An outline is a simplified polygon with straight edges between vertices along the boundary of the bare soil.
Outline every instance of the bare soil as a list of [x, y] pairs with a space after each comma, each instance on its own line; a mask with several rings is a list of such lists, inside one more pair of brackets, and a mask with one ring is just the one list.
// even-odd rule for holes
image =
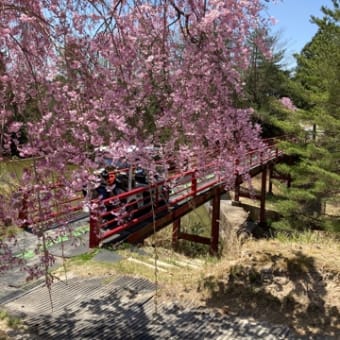
[[[329, 337], [340, 340], [340, 242], [334, 236], [322, 233], [302, 235], [299, 239], [250, 239], [242, 243], [235, 240], [234, 244], [225, 246], [220, 258], [214, 258], [207, 255], [206, 248], [201, 248], [201, 255], [196, 247], [194, 256], [181, 244], [180, 251], [174, 252], [163, 238], [147, 240], [140, 251], [150, 255], [148, 264], [157, 262], [157, 276], [154, 269], [144, 267], [136, 262], [133, 267], [122, 260], [119, 269], [134, 275], [140, 275], [160, 283], [159, 297], [169, 300], [180, 300], [193, 305], [211, 309], [220, 313], [288, 326], [299, 335]], [[142, 262], [148, 256], [138, 256]], [[163, 262], [171, 265], [164, 266]]]
[[[132, 254], [128, 248], [120, 252], [124, 259], [134, 257], [135, 259], [148, 262], [146, 267], [137, 262], [122, 260], [112, 268], [103, 268], [104, 272], [113, 271], [143, 276], [160, 284], [159, 294], [160, 298], [180, 300], [230, 315], [253, 318], [255, 320], [287, 325], [298, 334], [310, 336], [316, 335], [340, 338], [340, 237], [319, 232], [302, 234], [294, 239], [290, 236], [273, 239], [249, 239], [242, 243], [235, 235], [235, 231], [247, 218], [247, 214], [240, 208], [232, 206], [226, 202], [221, 205], [221, 225], [227, 226], [221, 245], [222, 252], [219, 258], [210, 257], [207, 252], [207, 246], [194, 244], [186, 241], [181, 242], [175, 252], [171, 246], [171, 228], [166, 228], [146, 241], [139, 251]], [[196, 224], [206, 218], [203, 210], [198, 212], [187, 221], [183, 220], [183, 229], [191, 222], [191, 231], [195, 229]], [[84, 265], [86, 276], [101, 271], [97, 266], [93, 271], [86, 267], [88, 263]]]
[[214, 265], [207, 267], [204, 274], [193, 286], [191, 290], [175, 291], [174, 294], [180, 294], [182, 298], [193, 300], [194, 293], [197, 304], [206, 307], [228, 314], [268, 321], [272, 323], [289, 325], [295, 332], [301, 335], [319, 335], [340, 338], [340, 264], [339, 260], [340, 250], [338, 243], [319, 244], [315, 243], [304, 244], [300, 243], [285, 243], [273, 240], [251, 240], [242, 245], [239, 251], [239, 256], [223, 258]]

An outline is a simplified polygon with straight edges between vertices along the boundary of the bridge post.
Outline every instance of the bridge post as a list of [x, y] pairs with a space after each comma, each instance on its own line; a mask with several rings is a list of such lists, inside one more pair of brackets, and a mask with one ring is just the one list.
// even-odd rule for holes
[[100, 240], [99, 236], [100, 228], [99, 229], [100, 221], [100, 214], [99, 214], [97, 209], [91, 209], [90, 207], [90, 221], [89, 240], [89, 248], [94, 248], [98, 247]]
[[268, 193], [270, 194], [274, 193], [272, 191], [272, 185], [273, 187], [272, 183], [273, 171], [273, 167], [272, 163], [269, 167], [268, 180]]
[[240, 183], [241, 181], [239, 180], [239, 176], [237, 173], [235, 178], [234, 195], [234, 200], [235, 202], [239, 202], [240, 200], [240, 188], [241, 184]]
[[210, 249], [210, 253], [214, 255], [218, 255], [219, 232], [220, 214], [220, 196], [217, 190], [215, 190], [215, 193], [213, 198], [212, 215], [211, 237]]
[[172, 245], [175, 246], [177, 245], [179, 237], [180, 231], [180, 226], [181, 226], [180, 222], [180, 218], [179, 218], [175, 220], [174, 219], [173, 226], [172, 241]]
[[264, 166], [263, 169], [262, 174], [261, 185], [261, 189], [260, 208], [260, 221], [259, 221], [261, 225], [265, 225], [266, 223], [265, 209], [266, 193], [266, 188], [267, 170], [267, 166]]
[[239, 181], [239, 173], [238, 169], [239, 161], [237, 158], [235, 161], [235, 166], [234, 173], [235, 177], [234, 194], [234, 200], [235, 202], [239, 202], [240, 198], [240, 182], [242, 181]]
[[291, 186], [292, 179], [291, 174], [288, 174], [287, 184], [287, 188], [290, 188]]
[[192, 174], [192, 177], [191, 190], [194, 197], [197, 193], [197, 184], [196, 169]]

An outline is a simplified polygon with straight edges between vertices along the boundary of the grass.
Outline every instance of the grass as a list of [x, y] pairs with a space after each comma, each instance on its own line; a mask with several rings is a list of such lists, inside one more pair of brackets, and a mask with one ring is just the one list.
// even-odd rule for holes
[[170, 249], [159, 247], [145, 246], [140, 249], [123, 246], [113, 251], [122, 258], [121, 260], [110, 263], [100, 262], [94, 258], [98, 250], [66, 260], [65, 266], [66, 270], [66, 275], [63, 267], [58, 269], [53, 274], [62, 279], [68, 278], [72, 276], [83, 277], [100, 276], [104, 278], [105, 282], [108, 280], [113, 280], [120, 275], [129, 275], [148, 279], [152, 282], [157, 281], [161, 286], [171, 290], [194, 289], [195, 284], [200, 278], [204, 272], [206, 267], [217, 261], [216, 258], [212, 259], [208, 256], [204, 259], [189, 258]]
[[336, 245], [340, 247], [340, 243], [338, 243], [338, 235], [325, 232], [322, 232], [307, 230], [300, 232], [294, 231], [290, 232], [282, 231], [278, 231], [275, 236], [277, 240], [283, 243], [290, 243], [311, 244], [326, 247], [329, 245]]
[[340, 195], [337, 195], [336, 197], [331, 200], [325, 202], [325, 214], [329, 216], [335, 216], [339, 217], [340, 215]]
[[[20, 318], [14, 316], [9, 314], [7, 311], [1, 310], [0, 311], [0, 324], [2, 325], [0, 328], [0, 329], [8, 327], [9, 328], [13, 329], [17, 329], [21, 327], [22, 326], [22, 322]], [[1, 333], [0, 335], [1, 337]]]
[[13, 160], [4, 161], [0, 161], [0, 188], [3, 192], [7, 192], [7, 191], [17, 187], [21, 180], [24, 169], [32, 166], [32, 161], [30, 160], [13, 159]]
[[99, 249], [95, 249], [91, 251], [87, 253], [86, 253], [73, 257], [73, 260], [75, 264], [81, 265], [88, 262], [88, 261], [92, 260], [94, 256], [98, 253]]
[[[97, 262], [94, 257], [98, 251], [95, 251], [67, 260], [66, 265], [67, 270], [81, 276], [87, 277], [91, 275], [113, 277], [122, 274], [141, 276], [153, 281], [157, 278], [157, 281], [168, 286], [176, 286], [195, 287], [200, 279], [209, 275], [217, 277], [226, 272], [226, 269], [233, 265], [234, 261], [240, 261], [247, 254], [263, 253], [257, 259], [259, 266], [269, 262], [273, 259], [263, 254], [274, 254], [281, 249], [288, 258], [290, 252], [301, 249], [316, 257], [318, 262], [323, 265], [328, 262], [335, 271], [340, 269], [335, 263], [340, 254], [339, 242], [333, 234], [309, 231], [299, 232], [292, 232], [278, 231], [273, 239], [263, 240], [249, 240], [244, 246], [240, 244], [234, 245], [228, 244], [228, 246], [238, 247], [237, 251], [233, 253], [233, 257], [223, 256], [219, 259], [208, 255], [209, 248], [208, 246], [181, 240], [176, 252], [172, 247], [172, 226], [168, 226], [145, 241], [141, 251], [136, 251], [125, 243], [115, 250], [123, 259], [110, 264]], [[197, 234], [206, 236], [210, 229], [210, 217], [206, 208], [201, 206], [181, 220], [182, 229], [189, 233]], [[200, 263], [197, 269], [188, 266], [184, 268], [177, 263], [194, 263], [196, 260]], [[256, 281], [258, 277], [256, 272], [250, 272], [250, 282]], [[285, 268], [285, 262], [279, 261], [278, 264], [282, 262], [282, 268]], [[158, 264], [162, 262], [170, 266], [168, 267]], [[324, 253], [326, 248], [328, 253]], [[234, 270], [238, 270], [236, 266]]]
[[[207, 237], [210, 237], [211, 222], [211, 218], [206, 207], [203, 205], [181, 218], [181, 232]], [[198, 257], [203, 259], [210, 256], [208, 254], [209, 250], [209, 246], [197, 243], [181, 240], [179, 240], [177, 251], [184, 255], [191, 257]], [[168, 225], [154, 235], [145, 240], [145, 244], [150, 245], [148, 246], [154, 245], [168, 249], [172, 249], [172, 237], [173, 229], [172, 225]]]
[[0, 240], [3, 240], [14, 237], [19, 233], [22, 232], [22, 229], [15, 226], [9, 226], [5, 228], [0, 228]]

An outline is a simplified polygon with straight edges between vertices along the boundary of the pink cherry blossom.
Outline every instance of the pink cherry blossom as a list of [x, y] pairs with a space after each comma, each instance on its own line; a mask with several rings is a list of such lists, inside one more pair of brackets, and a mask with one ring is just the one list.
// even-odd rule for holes
[[[101, 146], [110, 146], [112, 156], [118, 158], [133, 144], [141, 150], [153, 143], [162, 144], [163, 157], [175, 157], [181, 165], [194, 153], [202, 164], [211, 150], [215, 150], [217, 141], [221, 146], [216, 157], [219, 161], [214, 169], [230, 187], [234, 180], [235, 160], [246, 159], [248, 150], [263, 147], [258, 128], [252, 123], [251, 110], [234, 107], [234, 92], [241, 92], [243, 87], [241, 74], [248, 64], [250, 53], [247, 47], [247, 37], [267, 23], [261, 16], [261, 0], [174, 0], [154, 2], [133, 0], [129, 1], [35, 0], [3, 0], [0, 7], [0, 142], [0, 157], [8, 155], [11, 145], [16, 144], [22, 157], [34, 157], [31, 165], [18, 180], [22, 194], [34, 191], [37, 198], [40, 190], [49, 186], [51, 179], [65, 185], [64, 195], [71, 195], [73, 190], [79, 190], [80, 184], [90, 182], [93, 171], [99, 166], [94, 160], [95, 149]], [[149, 155], [140, 151], [138, 156], [145, 167], [152, 172], [156, 166]], [[44, 209], [53, 212], [53, 203], [45, 194]], [[10, 217], [15, 223], [19, 212], [12, 208]], [[20, 132], [26, 136], [23, 143], [16, 134]], [[10, 205], [11, 197], [7, 197], [2, 207]], [[266, 52], [265, 45], [258, 41], [261, 48]]]

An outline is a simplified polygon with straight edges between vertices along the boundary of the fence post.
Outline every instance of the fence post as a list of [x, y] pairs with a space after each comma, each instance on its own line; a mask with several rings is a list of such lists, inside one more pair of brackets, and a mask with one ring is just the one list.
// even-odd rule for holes
[[290, 188], [291, 186], [292, 179], [291, 174], [288, 174], [287, 184], [287, 188]]
[[269, 171], [268, 178], [269, 176], [268, 183], [268, 192], [269, 194], [273, 194], [272, 188], [273, 186], [272, 180], [273, 174], [273, 167], [272, 163], [269, 167]]
[[181, 226], [180, 222], [181, 222], [179, 217], [178, 219], [174, 220], [173, 223], [172, 244], [175, 248], [178, 243], [180, 231], [180, 226]]
[[97, 207], [94, 208], [90, 207], [90, 221], [89, 240], [89, 248], [97, 248], [100, 242], [100, 238], [99, 235], [100, 231], [101, 217]]
[[235, 202], [239, 202], [240, 198], [240, 185], [239, 174], [238, 169], [239, 161], [237, 158], [235, 161], [235, 168], [234, 173], [235, 177], [234, 196], [234, 200]]
[[192, 174], [192, 182], [191, 187], [192, 195], [195, 196], [196, 196], [197, 190], [197, 183], [196, 170], [194, 170]]
[[215, 189], [215, 191], [213, 199], [212, 222], [211, 233], [211, 237], [210, 252], [213, 256], [218, 254], [219, 232], [220, 214], [220, 196], [217, 189]]
[[266, 193], [266, 185], [267, 173], [267, 169], [266, 165], [263, 169], [262, 173], [261, 188], [261, 192], [260, 211], [260, 224], [264, 226], [266, 223], [265, 209]]

